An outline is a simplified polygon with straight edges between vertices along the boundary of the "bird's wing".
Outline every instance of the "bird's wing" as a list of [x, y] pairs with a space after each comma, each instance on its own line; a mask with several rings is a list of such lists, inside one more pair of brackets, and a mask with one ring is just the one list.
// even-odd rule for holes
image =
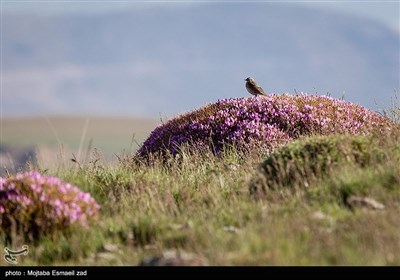
[[256, 85], [256, 87], [255, 85], [256, 89], [264, 95], [266, 95], [264, 91], [260, 86]]

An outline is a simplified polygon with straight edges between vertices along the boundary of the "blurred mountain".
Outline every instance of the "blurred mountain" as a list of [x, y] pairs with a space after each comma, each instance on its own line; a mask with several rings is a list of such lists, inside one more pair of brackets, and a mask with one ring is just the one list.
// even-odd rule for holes
[[3, 116], [46, 114], [85, 114], [143, 116], [171, 116], [223, 98], [243, 96], [249, 96], [244, 87], [244, 77], [253, 76], [266, 92], [284, 93], [303, 92], [323, 94], [329, 93], [335, 97], [341, 97], [344, 93], [345, 99], [375, 109], [388, 106], [394, 91], [399, 89], [399, 34], [380, 23], [364, 18], [351, 16], [320, 9], [287, 4], [255, 3], [185, 4], [181, 3], [115, 12], [89, 15], [85, 14], [42, 14], [35, 13], [17, 14], [3, 13]]

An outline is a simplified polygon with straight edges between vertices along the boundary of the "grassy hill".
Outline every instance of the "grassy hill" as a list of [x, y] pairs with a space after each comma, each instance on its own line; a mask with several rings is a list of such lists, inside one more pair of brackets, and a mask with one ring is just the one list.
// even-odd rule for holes
[[[30, 235], [11, 231], [0, 231], [0, 240], [4, 244], [19, 246], [30, 244], [29, 255], [18, 257], [21, 265], [172, 265], [395, 265], [400, 265], [400, 220], [398, 216], [400, 209], [400, 132], [396, 124], [390, 131], [383, 134], [359, 135], [340, 134], [302, 136], [268, 154], [260, 153], [257, 149], [243, 152], [234, 148], [226, 149], [217, 156], [211, 152], [187, 150], [183, 148], [178, 155], [153, 158], [150, 163], [138, 160], [128, 153], [124, 155], [120, 153], [119, 162], [111, 164], [101, 159], [84, 162], [77, 161], [72, 168], [58, 164], [55, 169], [45, 170], [39, 166], [38, 170], [46, 175], [57, 176], [91, 194], [101, 206], [97, 221], [88, 227], [73, 227], [35, 238]], [[0, 263], [6, 265], [3, 258]]]

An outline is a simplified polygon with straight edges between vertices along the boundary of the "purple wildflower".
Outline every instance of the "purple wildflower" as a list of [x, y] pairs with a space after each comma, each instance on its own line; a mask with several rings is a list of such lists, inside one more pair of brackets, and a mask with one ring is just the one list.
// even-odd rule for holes
[[325, 96], [309, 95], [305, 94], [295, 95], [284, 94], [280, 95], [272, 94], [265, 97], [235, 98], [220, 100], [213, 104], [208, 105], [196, 110], [176, 117], [154, 129], [138, 151], [137, 156], [144, 157], [157, 152], [163, 154], [169, 153], [176, 154], [181, 146], [188, 143], [196, 150], [200, 147], [208, 147], [216, 153], [221, 152], [226, 144], [240, 148], [256, 147], [271, 150], [303, 135], [318, 134], [324, 135], [333, 134], [366, 134], [374, 132], [381, 132], [390, 127], [390, 122], [385, 118], [359, 105]]
[[60, 178], [44, 176], [37, 172], [29, 172], [25, 173], [19, 173], [13, 177], [5, 178], [0, 178], [0, 228], [6, 232], [11, 230], [11, 221], [16, 221], [19, 227], [23, 229], [25, 232], [32, 231], [39, 233], [50, 231], [57, 227], [74, 224], [88, 225], [88, 221], [97, 215], [100, 207], [93, 198], [89, 194], [82, 191], [77, 187], [61, 181]]

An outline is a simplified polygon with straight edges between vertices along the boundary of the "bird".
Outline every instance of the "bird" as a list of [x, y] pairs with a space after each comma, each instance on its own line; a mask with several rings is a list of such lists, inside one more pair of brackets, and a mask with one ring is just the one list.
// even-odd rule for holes
[[256, 96], [261, 95], [266, 96], [266, 95], [264, 91], [257, 83], [253, 78], [249, 77], [248, 76], [245, 80], [246, 82], [245, 86], [248, 92], [253, 95]]

